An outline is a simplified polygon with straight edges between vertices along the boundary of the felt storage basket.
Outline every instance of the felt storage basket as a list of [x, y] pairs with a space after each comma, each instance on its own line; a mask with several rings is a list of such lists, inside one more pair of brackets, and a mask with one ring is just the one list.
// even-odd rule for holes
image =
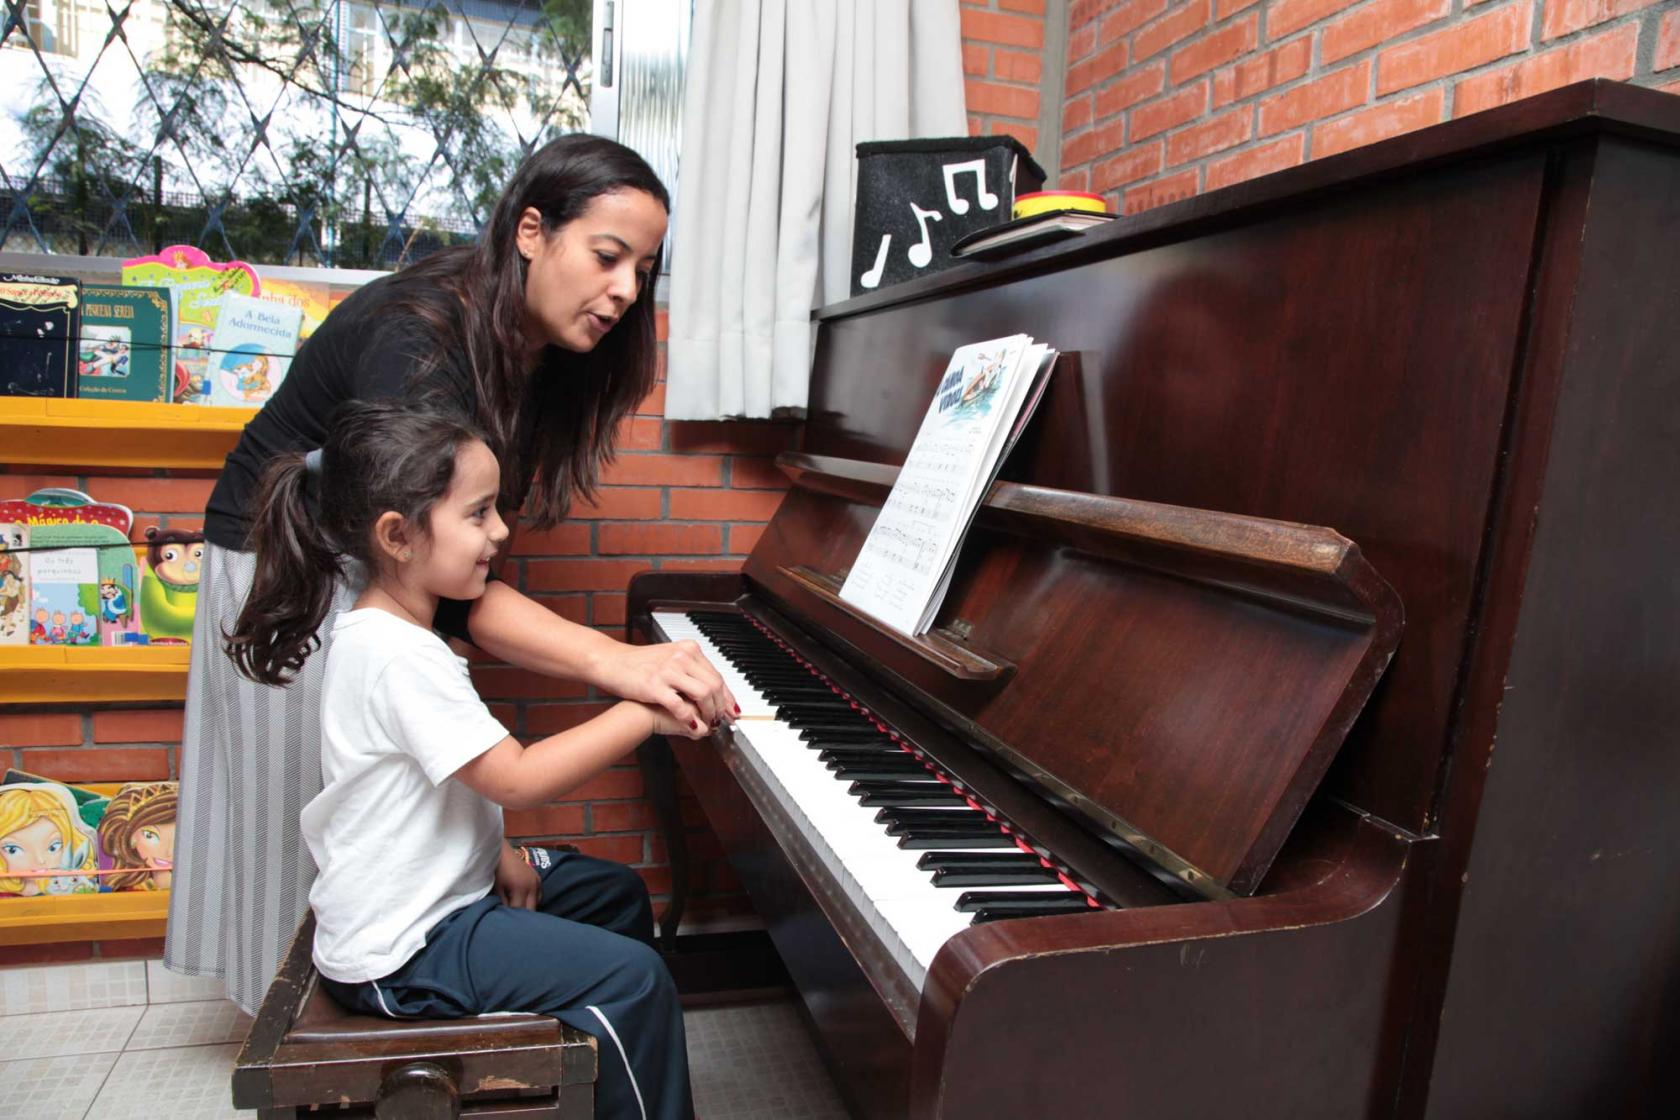
[[1018, 139], [1005, 135], [868, 142], [857, 145], [858, 173], [851, 274], [853, 296], [952, 266], [951, 246], [970, 233], [1009, 221], [1015, 195], [1040, 190], [1045, 174]]

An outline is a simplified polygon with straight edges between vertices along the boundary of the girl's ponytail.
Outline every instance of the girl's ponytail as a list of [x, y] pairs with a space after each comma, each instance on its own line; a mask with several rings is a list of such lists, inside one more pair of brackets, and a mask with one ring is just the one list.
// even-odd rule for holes
[[225, 635], [224, 649], [245, 677], [274, 687], [288, 684], [319, 644], [318, 632], [331, 606], [342, 563], [306, 496], [311, 478], [304, 453], [294, 452], [277, 456], [264, 473], [248, 545], [255, 554], [255, 570], [251, 589], [230, 633]]

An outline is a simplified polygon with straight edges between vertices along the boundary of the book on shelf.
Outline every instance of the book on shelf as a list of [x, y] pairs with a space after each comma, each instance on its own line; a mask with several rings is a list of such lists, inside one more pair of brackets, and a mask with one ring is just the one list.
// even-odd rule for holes
[[29, 645], [30, 621], [27, 568], [29, 532], [27, 523], [0, 518], [0, 645]]
[[168, 288], [86, 284], [82, 290], [81, 318], [76, 356], [75, 396], [86, 399], [111, 399], [152, 402], [169, 400], [172, 389], [169, 334], [173, 320], [172, 296]]
[[1078, 235], [1090, 228], [1113, 220], [1113, 214], [1076, 210], [1062, 210], [1025, 217], [975, 232], [955, 243], [951, 250], [952, 256], [982, 258], [1025, 249]]
[[209, 372], [210, 395], [208, 404], [230, 407], [259, 407], [270, 398], [285, 376], [295, 352], [303, 313], [302, 308], [230, 292], [223, 296], [214, 335]]
[[74, 278], [24, 274], [0, 274], [0, 396], [68, 397], [73, 387], [74, 352], [79, 325], [80, 286]]
[[211, 404], [214, 375], [211, 365], [218, 316], [224, 293], [254, 296], [261, 292], [261, 283], [255, 268], [243, 261], [216, 262], [194, 246], [172, 245], [157, 254], [124, 260], [119, 268], [123, 286], [159, 286], [172, 291], [174, 318], [171, 341], [171, 400], [178, 403]]
[[[43, 488], [25, 498], [0, 500], [0, 532], [7, 547], [0, 559], [0, 583], [9, 590], [0, 606], [14, 607], [0, 619], [0, 643], [42, 646], [126, 645], [143, 639], [136, 607], [137, 563], [128, 535], [134, 518], [127, 506], [97, 501], [82, 491], [65, 488]], [[12, 623], [15, 613], [14, 594], [22, 597], [26, 642], [19, 643]]]
[[925, 633], [931, 626], [948, 589], [960, 549], [978, 507], [1041, 397], [1058, 352], [1024, 334], [965, 345], [954, 353], [928, 407], [902, 469], [842, 587], [839, 597], [897, 630], [913, 636]]

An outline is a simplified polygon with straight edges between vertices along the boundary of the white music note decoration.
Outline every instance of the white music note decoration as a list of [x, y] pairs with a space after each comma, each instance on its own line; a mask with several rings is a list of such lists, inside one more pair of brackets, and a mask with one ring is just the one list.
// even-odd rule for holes
[[866, 289], [874, 289], [879, 285], [883, 276], [887, 260], [892, 234], [883, 234], [873, 266], [860, 277], [861, 286]]
[[910, 263], [918, 269], [926, 267], [931, 261], [933, 256], [928, 228], [928, 220], [943, 221], [943, 215], [937, 211], [922, 209], [914, 203], [909, 203], [920, 232], [920, 241], [908, 249], [907, 256]]
[[951, 212], [958, 215], [966, 214], [969, 209], [968, 200], [958, 197], [955, 187], [956, 176], [971, 172], [975, 175], [978, 199], [983, 210], [995, 209], [999, 202], [998, 196], [988, 191], [985, 184], [985, 165], [983, 159], [978, 158], [973, 160], [942, 165], [943, 175], [947, 199]]

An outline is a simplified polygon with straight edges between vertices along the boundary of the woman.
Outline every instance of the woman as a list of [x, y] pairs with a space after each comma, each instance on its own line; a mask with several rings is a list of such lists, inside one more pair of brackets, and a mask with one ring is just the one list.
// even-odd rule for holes
[[[289, 689], [274, 689], [246, 681], [219, 650], [250, 589], [254, 562], [245, 547], [258, 478], [276, 454], [321, 447], [334, 409], [348, 399], [421, 398], [457, 409], [482, 430], [501, 467], [500, 507], [546, 529], [564, 517], [574, 499], [591, 495], [620, 423], [651, 390], [655, 377], [654, 289], [668, 217], [668, 195], [651, 168], [631, 150], [603, 138], [575, 135], [552, 141], [522, 163], [475, 245], [440, 252], [358, 290], [332, 313], [298, 353], [289, 374], [232, 451], [209, 501], [182, 749], [179, 827], [165, 962], [179, 973], [223, 976], [230, 998], [250, 1012], [258, 1006], [305, 906], [314, 868], [300, 842], [298, 813], [320, 790], [320, 658], [311, 658]], [[734, 712], [734, 698], [692, 642], [634, 648], [563, 619], [502, 581], [471, 602], [443, 602], [434, 626], [518, 667], [591, 684], [605, 693], [660, 706], [697, 737]], [[534, 905], [535, 873], [505, 843], [497, 893]], [[355, 588], [339, 582], [316, 641], [328, 645], [334, 619], [354, 598]]]

